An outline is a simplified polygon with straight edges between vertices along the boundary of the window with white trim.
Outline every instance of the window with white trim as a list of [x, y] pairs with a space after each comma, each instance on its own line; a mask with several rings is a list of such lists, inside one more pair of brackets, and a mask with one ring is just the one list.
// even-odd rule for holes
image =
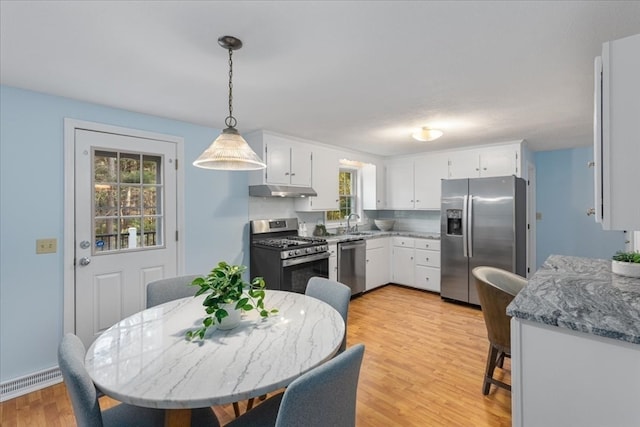
[[358, 184], [358, 169], [350, 168], [339, 168], [339, 209], [326, 212], [326, 222], [338, 222], [343, 221], [352, 213], [359, 214], [360, 210]]

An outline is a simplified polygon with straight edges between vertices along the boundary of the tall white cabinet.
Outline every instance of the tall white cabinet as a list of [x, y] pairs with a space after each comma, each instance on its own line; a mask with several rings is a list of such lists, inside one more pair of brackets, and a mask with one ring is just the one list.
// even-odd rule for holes
[[602, 57], [596, 58], [595, 75], [595, 110], [594, 139], [595, 203], [594, 210], [596, 221], [601, 222], [604, 230], [640, 230], [640, 191], [637, 186], [640, 181], [640, 34], [603, 44]]

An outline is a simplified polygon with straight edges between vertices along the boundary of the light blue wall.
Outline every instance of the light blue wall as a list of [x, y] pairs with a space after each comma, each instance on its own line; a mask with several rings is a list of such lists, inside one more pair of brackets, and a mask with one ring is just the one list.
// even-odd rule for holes
[[538, 221], [536, 233], [537, 245], [536, 255], [538, 267], [552, 254], [568, 255], [595, 258], [609, 258], [618, 250], [624, 249], [624, 234], [620, 231], [603, 231], [601, 225], [596, 223], [593, 216], [586, 216], [586, 210], [594, 206], [594, 190], [593, 171], [587, 167], [587, 162], [593, 161], [593, 150], [588, 148], [535, 152], [536, 178], [536, 210], [542, 214], [542, 219]]
[[[190, 165], [220, 132], [220, 130], [37, 93], [4, 86], [0, 87], [0, 382], [56, 366], [56, 350], [63, 331], [63, 152], [63, 118], [71, 118], [184, 137], [185, 197], [185, 273], [200, 273], [209, 271], [219, 260], [248, 264], [248, 245], [247, 230], [248, 214], [247, 175], [243, 173], [202, 170]], [[54, 254], [35, 255], [35, 241], [39, 238], [58, 238], [58, 252]]]

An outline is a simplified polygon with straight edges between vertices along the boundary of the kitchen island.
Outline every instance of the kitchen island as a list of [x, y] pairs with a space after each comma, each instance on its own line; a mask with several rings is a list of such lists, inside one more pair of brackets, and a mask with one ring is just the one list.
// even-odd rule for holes
[[530, 279], [528, 284], [507, 308], [507, 314], [511, 315], [512, 385], [513, 426], [640, 426], [640, 283], [640, 279], [623, 277], [612, 273], [609, 260], [601, 260], [552, 255]]

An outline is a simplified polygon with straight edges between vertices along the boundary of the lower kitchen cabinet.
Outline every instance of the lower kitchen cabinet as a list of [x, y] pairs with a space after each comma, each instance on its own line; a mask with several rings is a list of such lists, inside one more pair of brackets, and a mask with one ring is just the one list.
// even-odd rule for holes
[[414, 259], [414, 239], [405, 237], [396, 236], [392, 238], [392, 266], [392, 278], [394, 283], [410, 286], [414, 286], [414, 270], [415, 266]]
[[330, 254], [328, 265], [329, 272], [328, 270], [329, 279], [332, 280], [337, 281], [337, 271], [338, 267], [337, 260], [337, 244], [333, 243], [328, 245], [329, 254]]
[[366, 242], [366, 291], [382, 286], [390, 282], [390, 238], [384, 236], [383, 238], [367, 239]]

